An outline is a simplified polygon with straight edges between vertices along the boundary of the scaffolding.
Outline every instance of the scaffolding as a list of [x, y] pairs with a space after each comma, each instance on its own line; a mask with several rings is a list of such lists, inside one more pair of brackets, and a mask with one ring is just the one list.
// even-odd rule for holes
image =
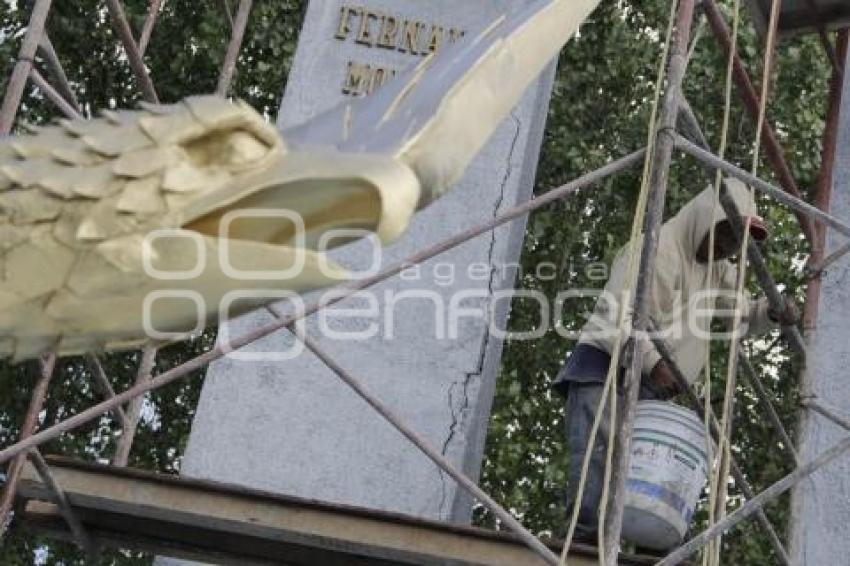
[[[310, 507], [306, 502], [183, 479], [167, 478], [125, 468], [140, 414], [143, 394], [178, 380], [237, 349], [285, 328], [296, 332], [295, 322], [485, 233], [651, 159], [652, 171], [649, 200], [643, 230], [647, 238], [641, 257], [630, 351], [634, 353], [638, 340], [649, 339], [671, 368], [697, 411], [709, 420], [715, 439], [728, 439], [728, 432], [714, 414], [704, 415], [704, 407], [673, 361], [668, 344], [654, 332], [647, 302], [670, 167], [676, 152], [692, 156], [712, 172], [719, 171], [792, 208], [813, 251], [808, 267], [810, 282], [805, 322], [810, 325], [817, 307], [818, 280], [822, 271], [850, 250], [850, 243], [825, 257], [826, 226], [850, 239], [850, 226], [827, 212], [848, 33], [842, 29], [835, 45], [813, 2], [807, 2], [807, 25], [817, 30], [833, 69], [821, 175], [814, 206], [803, 200], [773, 129], [768, 123], [758, 134], [767, 159], [780, 182], [779, 188], [711, 153], [682, 89], [698, 1], [679, 0], [668, 64], [668, 82], [652, 146], [631, 153], [528, 202], [510, 208], [486, 223], [468, 228], [366, 278], [337, 285], [332, 299], [317, 300], [295, 315], [268, 306], [274, 320], [154, 377], [155, 348], [144, 350], [133, 387], [117, 393], [95, 354], [86, 357], [96, 384], [106, 400], [39, 432], [36, 419], [45, 401], [57, 359], [52, 355], [44, 355], [18, 442], [0, 451], [0, 463], [7, 463], [7, 479], [0, 503], [0, 525], [5, 527], [16, 497], [28, 501], [25, 517], [58, 536], [69, 536], [92, 556], [100, 543], [126, 545], [133, 530], [151, 549], [164, 551], [150, 531], [163, 525], [144, 523], [140, 509], [146, 501], [111, 501], [113, 514], [122, 519], [107, 529], [95, 516], [108, 484], [116, 486], [114, 493], [128, 493], [134, 483], [146, 482], [163, 491], [156, 501], [163, 506], [160, 518], [179, 511], [166, 509], [169, 489], [257, 501], [270, 505]], [[500, 520], [515, 535], [505, 537], [380, 514], [364, 516], [382, 528], [421, 529], [420, 536], [442, 542], [443, 555], [432, 546], [389, 549], [387, 540], [370, 539], [365, 530], [360, 540], [339, 541], [328, 535], [314, 537], [305, 551], [304, 535], [288, 531], [289, 552], [338, 553], [339, 563], [360, 564], [361, 556], [413, 564], [449, 560], [494, 564], [559, 564], [556, 548], [537, 538], [476, 484], [423, 439], [305, 333], [299, 331], [298, 338], [353, 391]], [[656, 564], [678, 564], [745, 519], [756, 516], [783, 564], [791, 564], [782, 540], [763, 512], [764, 506], [850, 449], [850, 435], [811, 461], [803, 463], [751, 361], [741, 351], [739, 358], [743, 372], [774, 427], [796, 470], [757, 494], [733, 459], [730, 470], [748, 501], [670, 553]], [[45, 28], [52, 0], [36, 0], [0, 109], [0, 136], [10, 133], [28, 80], [67, 117], [78, 118], [83, 115]], [[604, 545], [598, 551], [605, 564], [641, 564], [647, 561], [618, 554], [629, 451], [640, 374], [637, 356], [632, 355], [626, 378], [626, 405], [621, 411]], [[39, 446], [108, 412], [113, 412], [124, 433], [111, 467], [95, 466], [42, 456]], [[137, 42], [119, 0], [106, 0], [107, 11], [145, 101], [155, 104], [160, 100], [143, 60], [163, 0], [153, 0]], [[750, 115], [758, 116], [763, 104], [737, 52], [716, 0], [703, 0], [698, 6], [730, 61], [738, 90]], [[232, 32], [215, 93], [227, 97], [252, 6], [251, 0], [240, 0], [235, 16], [227, 10]], [[750, 241], [749, 259], [774, 311], [785, 311], [787, 304], [768, 271], [760, 250]], [[808, 396], [804, 382], [801, 406], [850, 431], [850, 420]], [[363, 519], [365, 511], [318, 505], [310, 511], [328, 516]], [[805, 356], [805, 342], [795, 324], [782, 327], [784, 337], [797, 355]], [[206, 523], [185, 540], [205, 534], [208, 545], [224, 527]], [[739, 234], [745, 230], [730, 198], [723, 199], [723, 205]], [[241, 531], [241, 544], [250, 546], [270, 533]], [[49, 78], [45, 78], [33, 63], [38, 51], [46, 61]], [[775, 12], [761, 25], [767, 32], [780, 21]], [[462, 554], [468, 544], [477, 550], [471, 554]], [[115, 526], [126, 520], [126, 532]], [[104, 480], [93, 488], [92, 477]], [[768, 52], [777, 47], [768, 41]]]

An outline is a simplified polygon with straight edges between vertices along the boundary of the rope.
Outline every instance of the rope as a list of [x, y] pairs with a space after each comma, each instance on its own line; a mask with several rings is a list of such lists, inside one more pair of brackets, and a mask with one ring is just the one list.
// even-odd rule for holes
[[[626, 297], [633, 295], [638, 272], [638, 259], [643, 244], [642, 229], [648, 198], [654, 151], [647, 151], [643, 168], [640, 191], [632, 226], [628, 256], [627, 278], [629, 293], [622, 294], [618, 317], [618, 331], [611, 354], [611, 360], [593, 422], [583, 460], [571, 517], [561, 556], [559, 562], [559, 566], [566, 566], [569, 551], [578, 521], [578, 516], [585, 489], [590, 460], [596, 440], [600, 423], [607, 397], [611, 396], [612, 404], [609, 420], [610, 432], [614, 432], [616, 425], [616, 409], [617, 387], [615, 378], [619, 364], [623, 335], [627, 320]], [[666, 64], [669, 54], [678, 2], [674, 0], [671, 5], [664, 46], [659, 66], [647, 136], [647, 148], [654, 148], [657, 135], [656, 124], [666, 71]], [[600, 566], [604, 566], [604, 555], [601, 551], [604, 546], [604, 519], [608, 497], [613, 454], [613, 439], [609, 438], [606, 456], [605, 480], [599, 511], [598, 545]]]
[[[740, 17], [740, 0], [735, 0], [733, 11], [733, 20], [731, 36], [731, 44], [727, 64], [724, 91], [724, 109], [718, 154], [721, 159], [725, 159], [728, 143], [728, 134], [731, 118], [732, 96], [732, 86], [735, 57], [737, 53]], [[714, 460], [711, 430], [711, 392], [712, 388], [711, 369], [711, 347], [706, 349], [704, 371], [704, 427], [705, 431], [707, 460], [711, 471], [709, 479], [709, 524], [714, 524], [714, 495], [716, 488], [716, 484], [713, 464]], [[719, 205], [719, 199], [723, 178], [722, 172], [718, 170], [715, 177], [711, 227], [709, 235], [709, 252], [706, 287], [711, 286], [713, 279], [715, 255], [714, 253], [717, 217]], [[708, 566], [709, 553], [703, 553], [703, 565]]]
[[[736, 305], [727, 365], [726, 388], [724, 399], [721, 429], [724, 433], [720, 439], [721, 446], [718, 451], [720, 459], [716, 489], [713, 493], [712, 508], [716, 507], [718, 520], [723, 520], [726, 514], [728, 487], [729, 461], [731, 457], [730, 445], [727, 436], [733, 418], [732, 403], [734, 393], [742, 313], [738, 303], [743, 293], [747, 274], [746, 263], [752, 217], [747, 215], [742, 236], [740, 260], [738, 269], [735, 299]], [[770, 88], [770, 77], [773, 64], [773, 56], [781, 5], [780, 0], [772, 0], [770, 20], [766, 44], [759, 111], [753, 151], [752, 175], [758, 175], [762, 133], [764, 129], [767, 102]], [[706, 551], [710, 555], [709, 566], [716, 566], [720, 564], [721, 541], [719, 536]], [[749, 186], [750, 195], [754, 198], [754, 190]]]

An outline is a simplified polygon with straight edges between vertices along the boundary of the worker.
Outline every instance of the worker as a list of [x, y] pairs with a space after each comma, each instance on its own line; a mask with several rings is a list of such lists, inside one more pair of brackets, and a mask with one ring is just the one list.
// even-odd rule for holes
[[[732, 261], [742, 246], [716, 197], [714, 187], [709, 187], [689, 202], [661, 228], [649, 296], [649, 314], [670, 346], [675, 361], [690, 384], [699, 377], [707, 359], [711, 328], [712, 308], [732, 319], [730, 305], [734, 307], [738, 265]], [[582, 464], [618, 334], [619, 305], [624, 304], [630, 245], [619, 250], [612, 266], [610, 276], [593, 312], [581, 331], [578, 343], [557, 376], [553, 387], [566, 398], [566, 420], [569, 462], [568, 487], [568, 518], [572, 515], [574, 505], [579, 504], [578, 523], [573, 540], [594, 544], [597, 539], [598, 510], [603, 488], [607, 444], [610, 437], [607, 400], [589, 465], [584, 494], [580, 503], [576, 499]], [[639, 400], [668, 400], [681, 393], [677, 379], [649, 340], [640, 340], [637, 345], [642, 371]], [[746, 295], [741, 302], [743, 331], [750, 335], [765, 332], [778, 324], [793, 325], [799, 315], [791, 300], [780, 313], [772, 311], [766, 299], [751, 301]], [[733, 179], [726, 179], [726, 186], [745, 222], [749, 216], [750, 237], [757, 242], [763, 242], [769, 235], [764, 223], [757, 213], [755, 201], [745, 184]], [[616, 377], [620, 385], [618, 406], [622, 406], [622, 386], [626, 361], [624, 336]], [[710, 262], [710, 234], [713, 218], [715, 222], [713, 262]]]

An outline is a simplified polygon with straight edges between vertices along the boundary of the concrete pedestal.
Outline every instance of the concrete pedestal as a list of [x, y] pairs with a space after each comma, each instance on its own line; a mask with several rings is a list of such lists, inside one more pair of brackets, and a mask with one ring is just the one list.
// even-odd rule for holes
[[[828, 564], [847, 564], [850, 553], [848, 530], [850, 523], [850, 455], [846, 454], [800, 484], [793, 496], [792, 554], [793, 564], [803, 566], [818, 566]], [[824, 275], [816, 330], [811, 334], [808, 357], [807, 379], [818, 402], [844, 416], [850, 415], [850, 377], [847, 369], [850, 365], [850, 256], [844, 256], [841, 260], [829, 267]], [[850, 74], [845, 73], [843, 101], [830, 207], [831, 213], [846, 222], [850, 221]], [[806, 411], [800, 434], [800, 453], [803, 462], [808, 462], [847, 436], [847, 432], [813, 411]], [[830, 230], [827, 255], [847, 240], [842, 236]]]
[[[288, 361], [224, 359], [210, 366], [182, 467], [182, 474], [321, 500], [389, 510], [426, 518], [463, 522], [470, 520], [471, 502], [456, 485], [369, 408], [307, 351]], [[458, 466], [473, 477], [478, 476], [502, 345], [490, 326], [503, 329], [510, 300], [497, 294], [513, 287], [525, 222], [517, 222], [481, 237], [370, 290], [369, 298], [350, 300], [331, 311], [326, 325], [349, 339], [327, 337], [319, 317], [310, 318], [308, 331], [337, 359]], [[372, 0], [355, 4], [327, 0], [311, 2], [280, 113], [280, 125], [294, 125], [336, 104], [342, 98], [371, 90], [398, 69], [418, 62], [428, 51], [467, 33], [473, 33], [519, 2], [504, 0]], [[505, 208], [530, 198], [554, 70], [551, 65], [499, 129], [453, 192], [418, 215], [407, 235], [382, 254], [385, 265], [472, 225], [487, 220]], [[346, 265], [368, 265], [373, 250], [368, 242], [342, 249], [335, 255]], [[254, 353], [287, 350], [294, 340], [283, 331], [247, 350]], [[258, 312], [229, 324], [233, 336], [269, 320], [268, 313]], [[361, 313], [344, 317], [339, 308], [359, 308]], [[399, 30], [392, 37], [386, 26]]]

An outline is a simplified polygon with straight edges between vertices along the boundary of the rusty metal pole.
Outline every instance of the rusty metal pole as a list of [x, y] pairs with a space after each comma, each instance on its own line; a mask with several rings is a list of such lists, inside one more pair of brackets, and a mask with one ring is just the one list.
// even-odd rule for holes
[[138, 48], [141, 55], [145, 53], [162, 4], [164, 0], [150, 0], [149, 10], [138, 42]]
[[38, 48], [44, 59], [48, 67], [49, 75], [53, 80], [56, 89], [62, 96], [73, 108], [76, 112], [82, 114], [81, 107], [72, 89], [68, 78], [60, 61], [47, 32], [45, 31], [42, 36]]
[[[42, 410], [47, 394], [48, 387], [55, 368], [55, 355], [48, 355], [41, 358], [38, 377], [34, 385], [28, 408], [21, 426], [20, 437], [21, 441], [34, 435], [38, 422], [38, 416]], [[26, 454], [20, 454], [11, 461], [7, 469], [6, 481], [0, 502], [0, 537], [5, 531], [8, 524], [8, 516], [13, 506], [22, 469], [26, 459]]]
[[[96, 388], [104, 399], [110, 399], [114, 398], [116, 394], [102, 365], [96, 354], [90, 352], [84, 356], [92, 375], [92, 380]], [[113, 415], [120, 425], [122, 429], [126, 428], [128, 420], [123, 407], [119, 405], [112, 410]]]
[[[659, 333], [657, 325], [652, 324], [650, 338], [658, 353], [670, 368], [687, 400], [703, 421], [707, 418], [704, 405], [690, 385], [674, 359], [669, 346]], [[756, 517], [774, 549], [778, 560], [785, 566], [790, 566], [791, 560], [778, 534], [763, 510], [759, 509], [756, 513]], [[730, 461], [730, 473], [746, 499], [752, 499], [756, 494], [733, 456]], [[718, 442], [723, 437], [724, 433], [713, 409], [709, 408], [709, 419], [711, 431]], [[731, 442], [727, 434], [725, 442]]]
[[144, 383], [139, 383], [109, 399], [88, 408], [30, 437], [0, 450], [0, 464], [34, 447], [56, 438], [145, 393], [174, 382], [226, 355], [292, 324], [297, 320], [315, 313], [324, 308], [337, 303], [360, 291], [393, 277], [413, 265], [420, 264], [491, 230], [515, 220], [556, 201], [566, 198], [582, 189], [596, 184], [609, 177], [643, 162], [646, 150], [641, 149], [547, 192], [538, 197], [513, 206], [486, 222], [466, 229], [452, 236], [423, 249], [389, 266], [379, 273], [329, 288], [332, 299], [317, 299], [309, 304], [301, 313], [274, 320], [232, 339], [228, 344], [219, 344], [210, 350], [164, 372]]
[[850, 420], [840, 415], [836, 412], [827, 408], [813, 400], [806, 400], [801, 403], [820, 414], [828, 420], [841, 427], [850, 432]]
[[838, 248], [828, 256], [819, 261], [813, 262], [810, 260], [806, 265], [805, 270], [810, 279], [822, 276], [824, 271], [830, 266], [848, 253], [850, 253], [850, 242], [848, 242]]
[[806, 5], [815, 22], [815, 26], [825, 52], [832, 66], [834, 73], [843, 79], [843, 59], [840, 54], [840, 48], [836, 49], [830, 40], [826, 27], [820, 14], [815, 0], [805, 0]]
[[80, 548], [86, 551], [89, 559], [96, 559], [96, 547], [79, 519], [62, 487], [58, 484], [51, 472], [48, 464], [41, 453], [36, 448], [29, 453], [29, 458], [45, 486], [50, 492], [55, 503], [73, 535], [75, 541]]
[[[833, 73], [831, 80], [825, 130], [823, 138], [822, 160], [813, 203], [818, 209], [828, 213], [831, 195], [841, 106], [843, 82], [843, 73], [840, 68]], [[803, 329], [806, 334], [815, 329], [821, 286], [821, 274], [816, 272], [807, 287], [805, 308], [803, 318]], [[812, 250], [809, 261], [810, 266], [816, 265], [824, 259], [826, 243], [826, 226], [818, 221], [815, 225], [815, 237], [812, 243]], [[842, 62], [846, 59], [849, 32], [846, 28], [839, 33], [838, 44], [839, 56]]]
[[51, 5], [51, 0], [37, 0], [34, 5], [27, 30], [19, 51], [17, 61], [8, 82], [0, 111], [0, 137], [8, 135], [11, 131], [21, 100], [39, 43], [42, 36]]
[[31, 67], [30, 76], [33, 82], [54, 105], [69, 119], [83, 119], [83, 116], [47, 81], [35, 67]]
[[618, 429], [615, 441], [610, 490], [610, 499], [605, 518], [604, 547], [604, 564], [612, 566], [617, 565], [625, 500], [625, 487], [629, 464], [632, 432], [640, 386], [642, 362], [637, 341], [646, 339], [643, 335], [650, 327], [649, 299], [651, 292], [660, 231], [663, 221], [663, 212], [676, 137], [675, 130], [682, 98], [682, 85], [686, 74], [688, 50], [695, 9], [695, 0], [681, 0], [678, 7], [673, 40], [671, 46], [666, 92], [664, 96], [660, 127], [656, 141], [644, 228], [644, 243], [641, 251], [640, 266], [634, 302], [633, 327], [635, 331], [627, 351], [623, 407], [619, 410]]
[[682, 563], [689, 555], [698, 550], [742, 521], [747, 519], [766, 505], [774, 501], [780, 496], [820, 469], [829, 464], [850, 450], [850, 435], [823, 452], [813, 460], [802, 466], [798, 467], [795, 471], [776, 482], [720, 521], [716, 523], [680, 547], [658, 562], [654, 566], [674, 566]]
[[159, 100], [153, 83], [144, 64], [142, 55], [134, 38], [129, 24], [127, 20], [120, 0], [107, 0], [107, 6], [113, 28], [123, 44], [130, 66], [138, 82], [144, 98], [148, 103], [158, 104]]
[[216, 94], [223, 97], [227, 96], [232, 78], [235, 71], [236, 63], [241, 47], [252, 5], [252, 0], [241, 0], [237, 12], [233, 27], [232, 35], [228, 47], [225, 59], [222, 66], [216, 90]]
[[[761, 138], [766, 157], [777, 177], [782, 188], [791, 195], [801, 198], [801, 192], [798, 187], [784, 156], [784, 151], [779, 143], [775, 132], [769, 124], [765, 123]], [[759, 113], [760, 97], [738, 54], [734, 54], [733, 75], [740, 95], [746, 109], [753, 119], [757, 119]], [[717, 5], [715, 0], [703, 0], [702, 6], [708, 22], [723, 51], [724, 56], [728, 57], [732, 48], [732, 40], [729, 30]], [[803, 232], [809, 242], [813, 241], [815, 232], [813, 221], [798, 211], [794, 211]]]
[[[364, 387], [360, 381], [332, 358], [315, 340], [294, 328], [289, 328], [319, 360], [333, 372], [364, 401], [435, 464], [444, 471], [496, 516], [544, 561], [553, 566], [557, 566], [559, 562], [558, 557], [504, 508], [485, 492], [471, 479], [458, 469], [443, 455], [408, 425], [400, 416]], [[286, 314], [272, 304], [267, 309], [275, 316], [280, 318]]]
[[[112, 460], [113, 466], [126, 467], [128, 463], [130, 453], [137, 429], [144, 401], [144, 395], [133, 398], [129, 403], [122, 429], [122, 433], [118, 441], [115, 453]], [[151, 380], [157, 352], [156, 347], [148, 346], [142, 352], [136, 377], [135, 384], [140, 385], [147, 383]]]
[[779, 437], [788, 456], [792, 458], [796, 465], [800, 465], [799, 455], [796, 449], [796, 446], [782, 422], [766, 387], [760, 378], [750, 358], [743, 351], [739, 353], [740, 368], [743, 368], [743, 375], [747, 378], [753, 389], [760, 404], [767, 415]]

